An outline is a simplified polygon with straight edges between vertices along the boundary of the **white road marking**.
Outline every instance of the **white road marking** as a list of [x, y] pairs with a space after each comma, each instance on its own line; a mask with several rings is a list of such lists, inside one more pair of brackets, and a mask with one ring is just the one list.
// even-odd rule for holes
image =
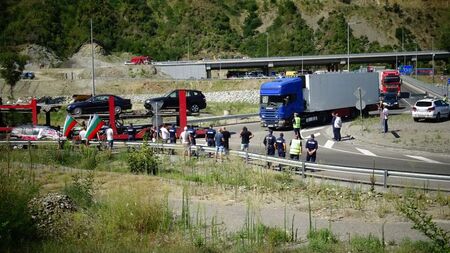
[[327, 140], [327, 141], [323, 147], [331, 149], [333, 146], [335, 142], [330, 140]]
[[301, 132], [306, 131], [304, 132], [309, 131], [313, 131], [320, 130], [326, 127], [324, 126], [320, 127], [319, 127], [307, 129], [302, 129]]
[[431, 163], [441, 164], [441, 162], [426, 158], [421, 156], [405, 155], [405, 156], [416, 159], [426, 162]]
[[411, 108], [412, 106], [406, 99], [402, 98], [403, 101], [407, 103]]
[[358, 151], [368, 156], [377, 156], [377, 155], [368, 150], [357, 148], [356, 148]]

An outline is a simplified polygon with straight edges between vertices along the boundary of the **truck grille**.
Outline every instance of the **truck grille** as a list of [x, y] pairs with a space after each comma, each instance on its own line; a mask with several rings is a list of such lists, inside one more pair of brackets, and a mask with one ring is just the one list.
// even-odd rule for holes
[[262, 110], [261, 113], [261, 115], [265, 116], [262, 118], [265, 122], [270, 123], [268, 122], [273, 122], [278, 121], [277, 118], [277, 110], [275, 109], [271, 110]]

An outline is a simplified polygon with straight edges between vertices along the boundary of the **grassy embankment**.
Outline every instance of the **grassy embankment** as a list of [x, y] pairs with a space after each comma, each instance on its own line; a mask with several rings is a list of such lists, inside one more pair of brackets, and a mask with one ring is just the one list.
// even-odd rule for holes
[[[342, 212], [352, 210], [353, 215], [376, 216], [383, 219], [398, 213], [402, 204], [412, 200], [423, 211], [429, 211], [430, 206], [435, 206], [445, 215], [449, 202], [449, 197], [442, 193], [432, 194], [425, 191], [407, 190], [401, 193], [390, 191], [384, 194], [372, 191], [365, 191], [359, 187], [351, 189], [328, 183], [318, 183], [313, 180], [300, 180], [288, 171], [284, 173], [274, 173], [236, 161], [225, 164], [217, 164], [205, 158], [184, 162], [171, 159], [166, 155], [158, 155], [158, 176], [131, 175], [128, 171], [131, 155], [126, 152], [113, 153], [92, 149], [77, 149], [67, 146], [62, 151], [50, 147], [30, 150], [8, 150], [3, 147], [1, 155], [1, 187], [0, 210], [2, 225], [0, 233], [5, 239], [0, 246], [5, 249], [19, 249], [34, 252], [88, 252], [97, 251], [120, 252], [126, 251], [187, 252], [265, 252], [283, 249], [289, 252], [347, 252], [351, 251], [380, 252], [439, 252], [437, 246], [431, 242], [414, 242], [406, 240], [399, 243], [374, 236], [353, 236], [347, 241], [340, 241], [329, 229], [295, 228], [291, 225], [296, 217], [284, 217], [285, 222], [282, 227], [267, 227], [258, 220], [258, 204], [253, 203], [258, 198], [268, 200], [271, 196], [281, 200], [285, 207], [294, 203], [312, 203], [303, 209], [311, 213], [311, 225], [319, 210], [328, 210], [330, 222]], [[242, 229], [232, 233], [227, 231], [219, 216], [208, 217], [199, 209], [195, 210], [191, 198], [211, 194], [228, 194], [230, 198], [247, 203], [247, 215]], [[69, 195], [78, 207], [76, 212], [60, 214], [54, 223], [37, 229], [28, 212], [28, 202], [32, 198], [50, 192], [61, 192]], [[181, 216], [168, 206], [169, 196], [181, 196]], [[307, 238], [297, 238], [297, 229], [305, 229], [310, 231]], [[81, 169], [62, 170], [62, 166]], [[54, 234], [56, 228], [60, 233]]]

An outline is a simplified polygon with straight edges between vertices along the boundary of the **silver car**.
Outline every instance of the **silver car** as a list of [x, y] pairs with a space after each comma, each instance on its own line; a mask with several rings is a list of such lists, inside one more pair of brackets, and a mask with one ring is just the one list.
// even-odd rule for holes
[[450, 109], [449, 104], [439, 99], [423, 99], [416, 102], [412, 109], [412, 116], [415, 122], [421, 119], [433, 119], [437, 121], [445, 118], [450, 119]]

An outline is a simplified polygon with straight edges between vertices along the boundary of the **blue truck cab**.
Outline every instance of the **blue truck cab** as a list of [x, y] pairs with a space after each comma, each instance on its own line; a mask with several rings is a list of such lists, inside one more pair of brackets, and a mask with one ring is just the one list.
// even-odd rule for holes
[[278, 79], [268, 82], [262, 84], [260, 90], [260, 117], [262, 126], [272, 128], [277, 128], [289, 126], [291, 125], [294, 112], [301, 113], [304, 111], [304, 101], [303, 97], [304, 77], [298, 77], [294, 78], [284, 78]]

